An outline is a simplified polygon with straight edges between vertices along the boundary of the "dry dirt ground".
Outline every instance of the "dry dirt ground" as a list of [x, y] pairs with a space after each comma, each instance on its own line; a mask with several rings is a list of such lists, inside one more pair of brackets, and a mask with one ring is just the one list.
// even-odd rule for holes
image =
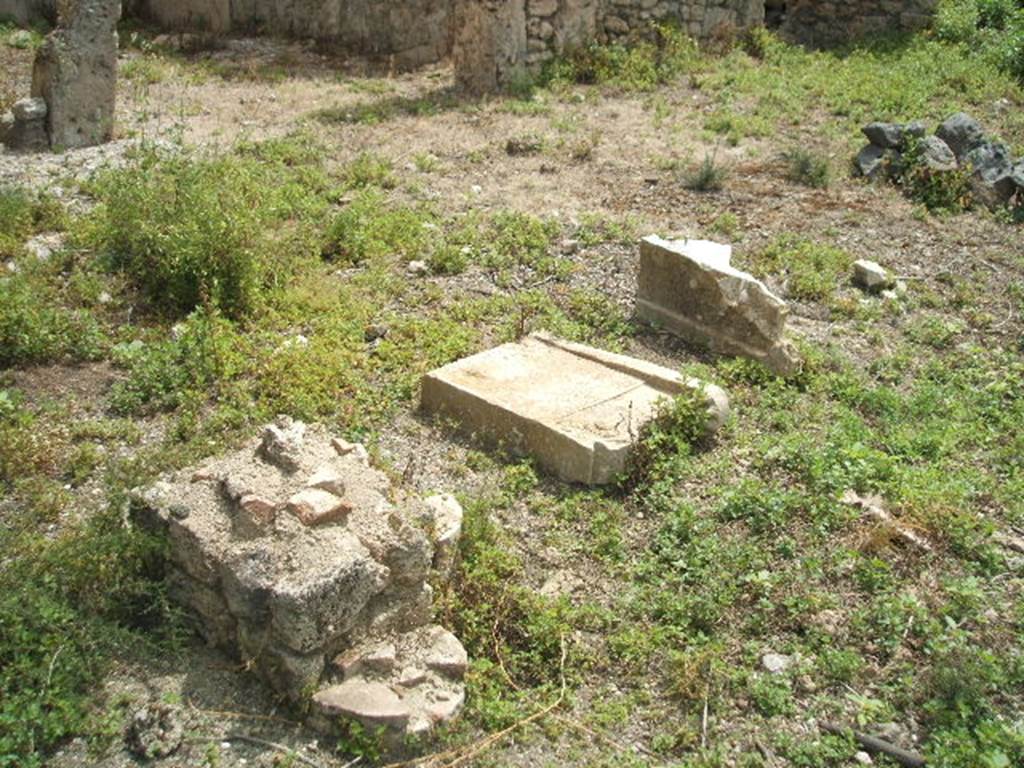
[[[1005, 343], [1021, 335], [1021, 319], [1003, 291], [1008, 255], [1020, 252], [1020, 231], [977, 212], [944, 218], [925, 216], [895, 188], [868, 185], [841, 172], [829, 189], [809, 189], [785, 181], [780, 149], [800, 141], [831, 154], [834, 166], [846, 170], [850, 146], [820, 140], [820, 123], [791, 126], [789, 135], [747, 140], [728, 147], [702, 130], [710, 97], [685, 82], [660, 89], [657, 94], [545, 96], [526, 107], [508, 100], [461, 101], [452, 93], [452, 72], [444, 66], [394, 75], [366, 63], [323, 56], [308, 44], [236, 39], [213, 51], [151, 55], [132, 48], [123, 55], [118, 118], [119, 148], [143, 137], [217, 148], [304, 130], [325, 146], [330, 163], [340, 166], [367, 151], [392, 159], [404, 189], [432, 202], [444, 213], [508, 208], [570, 222], [592, 214], [630, 222], [638, 233], [731, 239], [740, 261], [784, 232], [830, 241], [858, 258], [875, 259], [909, 282], [949, 275], [972, 282], [978, 310], [993, 317], [983, 330], [967, 330], [964, 337]], [[128, 660], [108, 685], [113, 701], [164, 700], [181, 706], [189, 741], [175, 756], [149, 763], [164, 768], [205, 764], [224, 766], [345, 765], [308, 731], [288, 721], [259, 683], [222, 655], [192, 644], [183, 657], [160, 666]], [[469, 495], [495, 481], [487, 472], [467, 469], [470, 446], [409, 413], [381, 436], [379, 450], [393, 467], [415, 467], [408, 478], [422, 490], [455, 488]], [[532, 584], [608, 604], [617, 587], [602, 575], [575, 571], [572, 552], [559, 547], [527, 509], [519, 509], [501, 520], [526, 557]], [[13, 383], [30, 397], [74, 399], [80, 409], [93, 408], [115, 374], [100, 366], [70, 369], [57, 366], [18, 373]], [[636, 248], [611, 243], [584, 250], [571, 281], [604, 291], [629, 312], [635, 283]], [[476, 764], [524, 766], [586, 764], [585, 753], [604, 739], [571, 733], [551, 740], [513, 736]], [[865, 367], [888, 350], [889, 339], [862, 334], [853, 323], [836, 323], [815, 304], [793, 306], [793, 331], [816, 341], [838, 345]], [[0, 180], [52, 188], [91, 171], [95, 156], [70, 154], [56, 158], [0, 156]], [[724, 191], [705, 193], [689, 191], [678, 182], [678, 164], [698, 160], [711, 151], [732, 171]], [[635, 336], [628, 352], [675, 366], [703, 360], [701, 355], [659, 334]], [[126, 751], [96, 757], [80, 739], [52, 758], [54, 768], [91, 765], [111, 768], [138, 764]], [[3, 51], [5, 87], [23, 94], [27, 87], [29, 51]], [[614, 749], [639, 755], [649, 734], [634, 722], [613, 737]], [[573, 705], [580, 711], [614, 690], [614, 679], [578, 690]], [[471, 278], [428, 278], [424, 284], [447, 292], [482, 290]], [[505, 150], [509, 139], [540, 137], [544, 148], [536, 154], [512, 155]], [[627, 537], [641, 541], [653, 529], [639, 518], [625, 525]], [[367, 104], [382, 105], [396, 112], [378, 123], [364, 115]], [[157, 418], [143, 430], [158, 438], [162, 426]], [[840, 293], [856, 303], [858, 292], [846, 285]], [[722, 218], [731, 219], [728, 237], [720, 232]], [[322, 111], [353, 118], [324, 120]], [[284, 748], [296, 750], [299, 757], [289, 763]]]

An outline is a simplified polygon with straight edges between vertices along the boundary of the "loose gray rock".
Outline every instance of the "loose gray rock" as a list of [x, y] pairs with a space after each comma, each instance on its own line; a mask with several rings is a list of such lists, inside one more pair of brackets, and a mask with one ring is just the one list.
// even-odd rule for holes
[[903, 126], [903, 134], [902, 138], [905, 144], [907, 138], [915, 138], [919, 139], [924, 137], [927, 132], [927, 126], [923, 121], [917, 120], [909, 123]]
[[971, 184], [974, 197], [991, 208], [1006, 204], [1015, 192], [1017, 186], [1013, 178], [1014, 170], [1013, 161], [1008, 148], [1003, 144], [991, 141], [986, 141], [969, 151], [964, 157], [963, 164], [972, 169]]
[[862, 131], [872, 145], [885, 149], [896, 149], [901, 147], [903, 142], [903, 127], [897, 123], [873, 122], [863, 127]]
[[969, 151], [984, 141], [984, 133], [979, 123], [962, 111], [949, 117], [937, 127], [935, 135], [947, 144], [958, 160]]
[[925, 137], [922, 141], [921, 149], [922, 149], [921, 159], [925, 166], [934, 171], [949, 171], [957, 169], [957, 162], [956, 155], [947, 143], [936, 135]]
[[885, 150], [882, 148], [873, 144], [869, 144], [862, 149], [858, 154], [855, 161], [856, 168], [861, 175], [869, 179], [876, 179], [884, 169]]

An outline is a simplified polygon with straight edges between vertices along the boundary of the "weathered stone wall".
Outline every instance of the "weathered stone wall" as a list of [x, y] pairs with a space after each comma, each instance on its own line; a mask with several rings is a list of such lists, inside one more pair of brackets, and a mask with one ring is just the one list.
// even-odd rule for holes
[[[764, 21], [764, 0], [456, 0], [454, 19], [454, 57], [457, 76], [461, 84], [470, 91], [485, 92], [506, 85], [524, 71], [535, 70], [546, 61], [565, 51], [592, 41], [606, 42], [622, 40], [644, 32], [655, 22], [672, 22], [697, 39], [706, 39], [726, 30], [741, 30]], [[525, 22], [525, 38], [518, 26]]]
[[785, 37], [811, 46], [825, 47], [863, 36], [888, 32], [916, 30], [929, 26], [937, 0], [818, 0], [787, 0], [780, 30]]
[[0, 0], [0, 22], [12, 22], [19, 25], [31, 25], [44, 21], [52, 24], [56, 22], [56, 0]]
[[133, 4], [137, 12], [164, 27], [202, 29], [216, 33], [256, 31], [278, 35], [318, 38], [332, 41], [342, 48], [371, 54], [395, 56], [398, 66], [409, 67], [440, 61], [451, 49], [450, 19], [453, 0], [407, 0], [401, 3], [390, 0], [136, 0]]
[[764, 0], [527, 0], [528, 63], [535, 64], [569, 48], [595, 40], [602, 42], [616, 41], [644, 31], [656, 22], [669, 22], [677, 25], [695, 39], [706, 39], [721, 31], [746, 28], [764, 21]]

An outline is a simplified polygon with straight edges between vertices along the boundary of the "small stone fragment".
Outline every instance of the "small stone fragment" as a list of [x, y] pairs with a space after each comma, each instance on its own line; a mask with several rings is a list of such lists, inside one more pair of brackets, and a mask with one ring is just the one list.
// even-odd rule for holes
[[461, 534], [463, 517], [463, 509], [455, 497], [449, 494], [441, 494], [426, 498], [425, 503], [431, 517], [430, 523], [432, 530], [435, 552], [433, 566], [436, 571], [445, 576], [449, 575], [454, 564], [458, 540]]
[[967, 152], [962, 162], [972, 170], [971, 180], [972, 191], [976, 199], [991, 208], [1006, 204], [1015, 192], [1017, 186], [1013, 178], [1014, 171], [1013, 160], [1006, 145], [996, 142], [986, 141]]
[[368, 649], [364, 648], [352, 649], [336, 657], [333, 662], [346, 678], [367, 670], [380, 674], [387, 674], [393, 669], [396, 663], [397, 655], [395, 646], [391, 643], [385, 643]]
[[441, 628], [436, 628], [430, 648], [425, 660], [428, 667], [460, 680], [465, 674], [468, 663], [467, 653], [459, 640], [450, 632]]
[[778, 674], [786, 670], [792, 663], [792, 658], [785, 655], [774, 653], [767, 653], [762, 656], [762, 665], [766, 671], [772, 674]]
[[389, 330], [388, 326], [380, 323], [374, 323], [366, 326], [364, 330], [364, 339], [367, 343], [377, 341], [387, 337]]
[[287, 510], [297, 517], [305, 526], [312, 527], [341, 520], [351, 511], [351, 506], [336, 495], [318, 488], [307, 488], [289, 498], [286, 504]]
[[403, 669], [397, 681], [398, 684], [406, 688], [413, 688], [420, 685], [426, 681], [427, 677], [427, 671], [419, 667], [408, 667]]
[[425, 261], [419, 260], [409, 261], [407, 268], [407, 272], [413, 276], [423, 276], [429, 274], [429, 266]]
[[313, 488], [321, 489], [340, 497], [345, 495], [345, 485], [338, 472], [328, 465], [324, 465], [319, 468], [312, 474], [306, 484]]
[[873, 765], [873, 760], [871, 756], [867, 752], [861, 751], [857, 751], [854, 756], [854, 761], [860, 765], [864, 765], [868, 766]]
[[349, 442], [340, 438], [333, 438], [331, 442], [336, 452], [341, 456], [353, 455], [359, 460], [367, 464], [369, 463], [369, 455], [366, 449], [362, 444]]
[[246, 494], [241, 497], [238, 502], [240, 509], [246, 512], [252, 522], [258, 526], [263, 527], [271, 524], [275, 521], [276, 505], [262, 497], [255, 494]]
[[358, 680], [351, 680], [316, 693], [313, 697], [314, 703], [327, 714], [351, 717], [372, 728], [381, 726], [403, 730], [409, 721], [410, 713], [409, 709], [397, 694], [384, 684]]
[[274, 423], [269, 425], [264, 429], [261, 447], [264, 458], [270, 462], [287, 471], [296, 471], [299, 467], [306, 426], [302, 421], [294, 421], [288, 417], [281, 417]]
[[435, 696], [434, 700], [427, 705], [426, 709], [426, 713], [434, 723], [438, 723], [445, 722], [453, 718], [460, 710], [464, 702], [465, 694], [461, 690], [457, 692], [440, 692]]
[[41, 261], [46, 261], [56, 252], [63, 248], [66, 237], [63, 233], [44, 233], [33, 237], [26, 241], [25, 246], [26, 251]]
[[173, 504], [168, 509], [169, 514], [175, 519], [180, 521], [188, 518], [190, 514], [190, 510], [187, 506], [180, 504]]
[[853, 266], [854, 272], [854, 283], [867, 291], [874, 292], [890, 287], [893, 281], [887, 270], [875, 262], [861, 259], [855, 262]]

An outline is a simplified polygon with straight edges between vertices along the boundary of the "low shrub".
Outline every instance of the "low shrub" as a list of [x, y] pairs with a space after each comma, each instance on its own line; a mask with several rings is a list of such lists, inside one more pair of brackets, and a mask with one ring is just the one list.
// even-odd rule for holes
[[660, 84], [670, 82], [690, 70], [698, 59], [698, 50], [695, 42], [674, 26], [663, 24], [653, 26], [651, 39], [628, 45], [617, 43], [609, 45], [594, 44], [577, 49], [566, 57], [549, 64], [540, 80], [546, 84], [572, 83], [606, 85], [629, 91], [650, 91]]
[[110, 268], [124, 272], [153, 306], [180, 317], [205, 304], [233, 318], [245, 317], [265, 302], [269, 290], [287, 281], [315, 254], [310, 235], [300, 226], [325, 209], [325, 203], [304, 176], [288, 165], [236, 153], [213, 159], [146, 151], [128, 167], [101, 175], [94, 190], [101, 203], [84, 237], [105, 256]]
[[684, 173], [682, 181], [686, 188], [695, 191], [704, 192], [721, 190], [728, 176], [728, 171], [722, 164], [717, 163], [715, 154], [705, 154], [703, 161], [698, 165], [691, 168]]
[[950, 170], [934, 170], [925, 163], [922, 156], [922, 145], [918, 142], [910, 142], [901, 160], [898, 181], [909, 197], [922, 204], [930, 211], [936, 212], [959, 213], [970, 208], [973, 202], [969, 170], [961, 168]]
[[784, 154], [783, 158], [786, 164], [786, 178], [791, 182], [814, 188], [826, 188], [830, 182], [831, 171], [830, 164], [827, 158], [816, 154], [808, 150], [798, 148]]

